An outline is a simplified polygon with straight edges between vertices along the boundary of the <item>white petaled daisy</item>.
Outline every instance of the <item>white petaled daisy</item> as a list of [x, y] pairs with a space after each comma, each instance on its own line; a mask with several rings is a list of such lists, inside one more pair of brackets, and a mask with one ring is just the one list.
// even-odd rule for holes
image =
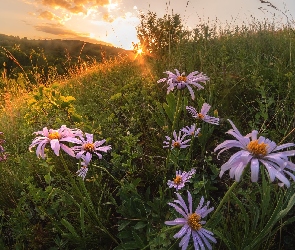
[[172, 237], [177, 238], [182, 238], [179, 244], [182, 250], [186, 250], [190, 241], [191, 236], [192, 237], [194, 245], [195, 250], [202, 250], [206, 247], [209, 249], [213, 249], [209, 241], [215, 243], [217, 242], [213, 235], [211, 231], [206, 230], [203, 226], [206, 222], [202, 220], [205, 217], [215, 208], [209, 208], [209, 200], [204, 207], [204, 198], [202, 197], [198, 206], [193, 213], [192, 206], [192, 196], [188, 190], [188, 207], [185, 202], [179, 193], [176, 193], [178, 199], [173, 201], [175, 203], [167, 203], [171, 206], [180, 214], [183, 216], [172, 221], [165, 221], [165, 224], [173, 226], [176, 225], [181, 225], [182, 227], [178, 233], [177, 233]]
[[201, 128], [197, 128], [196, 130], [196, 124], [192, 124], [194, 125], [191, 125], [191, 127], [187, 126], [181, 129], [181, 131], [183, 131], [186, 135], [194, 137], [197, 137], [199, 135]]
[[209, 77], [208, 77], [202, 73], [200, 73], [197, 71], [195, 71], [186, 76], [185, 73], [180, 74], [179, 70], [175, 69], [176, 74], [173, 73], [169, 71], [164, 72], [169, 76], [167, 78], [163, 78], [157, 81], [157, 83], [165, 82], [167, 81], [168, 86], [167, 90], [167, 94], [174, 90], [175, 86], [178, 89], [183, 89], [187, 87], [193, 100], [194, 100], [195, 97], [194, 92], [191, 86], [197, 87], [198, 90], [205, 88], [198, 82], [207, 83], [205, 82], [209, 80]]
[[74, 143], [78, 143], [81, 141], [78, 139], [74, 137], [78, 136], [82, 136], [82, 131], [77, 129], [72, 129], [68, 128], [64, 125], [62, 125], [60, 129], [56, 130], [51, 129], [49, 130], [45, 126], [42, 131], [39, 131], [33, 133], [37, 135], [41, 135], [34, 139], [29, 147], [30, 152], [32, 148], [33, 147], [37, 145], [36, 154], [39, 158], [40, 155], [44, 160], [45, 156], [44, 152], [46, 144], [50, 143], [52, 149], [57, 156], [59, 156], [59, 153], [60, 149], [64, 150], [66, 153], [73, 157], [75, 157], [73, 150], [63, 143], [66, 142]]
[[186, 108], [192, 116], [193, 117], [197, 119], [203, 120], [205, 122], [217, 125], [219, 124], [219, 118], [215, 117], [212, 117], [206, 114], [209, 112], [209, 111], [211, 107], [209, 104], [205, 103], [202, 105], [201, 112], [200, 110], [199, 114], [195, 108], [191, 106], [187, 106]]
[[168, 180], [167, 184], [169, 187], [170, 188], [176, 188], [174, 189], [179, 190], [184, 187], [186, 182], [188, 182], [191, 177], [195, 174], [195, 169], [191, 169], [189, 172], [183, 171], [184, 172], [180, 171], [182, 170], [176, 171], [176, 177], [172, 180], [174, 181]]
[[[189, 146], [189, 145], [185, 144], [188, 143], [191, 139], [184, 140], [184, 138], [188, 135], [184, 134], [182, 136], [182, 131], [179, 131], [179, 132], [178, 136], [175, 130], [173, 133], [174, 140], [173, 138], [171, 144], [171, 149], [178, 148], [185, 148]], [[166, 140], [166, 141], [163, 142], [164, 144], [163, 148], [168, 148], [170, 145], [171, 138], [169, 136], [165, 136]]]
[[290, 186], [290, 183], [284, 174], [288, 175], [295, 181], [295, 175], [287, 170], [295, 171], [295, 165], [288, 160], [288, 156], [295, 156], [295, 150], [285, 151], [279, 151], [286, 148], [295, 146], [295, 143], [288, 143], [277, 146], [276, 143], [262, 136], [257, 139], [258, 131], [254, 130], [246, 136], [242, 136], [241, 134], [231, 120], [228, 120], [233, 128], [226, 132], [234, 137], [238, 140], [226, 140], [215, 148], [214, 152], [221, 149], [218, 155], [224, 151], [234, 147], [240, 148], [241, 150], [232, 155], [228, 161], [221, 166], [220, 176], [221, 178], [225, 171], [230, 170], [230, 177], [236, 179], [234, 180], [239, 181], [243, 171], [248, 164], [250, 164], [251, 172], [251, 178], [252, 182], [257, 182], [259, 174], [259, 163], [262, 163], [266, 167], [271, 183], [276, 178], [288, 187]]

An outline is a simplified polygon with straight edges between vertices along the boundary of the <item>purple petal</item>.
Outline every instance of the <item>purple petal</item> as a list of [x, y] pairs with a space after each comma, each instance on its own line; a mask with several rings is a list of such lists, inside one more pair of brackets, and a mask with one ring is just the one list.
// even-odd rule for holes
[[179, 244], [179, 247], [182, 247], [183, 250], [187, 249], [189, 242], [191, 234], [192, 229], [191, 231], [190, 227], [187, 231], [187, 232], [183, 237]]
[[50, 141], [51, 147], [54, 152], [57, 156], [59, 156], [60, 144], [58, 139], [54, 139]]
[[253, 158], [251, 161], [251, 180], [252, 182], [256, 182], [258, 181], [259, 169], [259, 163], [258, 159]]
[[175, 210], [179, 213], [185, 218], [187, 218], [187, 214], [179, 207], [175, 204], [173, 203], [169, 203], [167, 204], [175, 208]]
[[176, 218], [175, 220], [171, 221], [165, 221], [165, 224], [168, 225], [173, 225], [171, 226], [175, 225], [179, 225], [179, 224], [183, 225], [188, 221], [184, 218]]
[[204, 103], [201, 109], [200, 113], [204, 115], [205, 116], [207, 114], [211, 107], [209, 104], [205, 103]]
[[60, 145], [61, 149], [71, 156], [74, 157], [75, 157], [74, 151], [72, 149], [65, 145], [61, 143]]
[[181, 238], [187, 231], [189, 227], [188, 224], [186, 224], [180, 229], [181, 230], [172, 237], [176, 238]]

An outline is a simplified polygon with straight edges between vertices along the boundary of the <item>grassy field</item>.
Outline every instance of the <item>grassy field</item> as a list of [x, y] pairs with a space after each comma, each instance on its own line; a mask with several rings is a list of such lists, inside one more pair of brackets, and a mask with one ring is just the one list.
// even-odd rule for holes
[[[277, 185], [283, 180], [269, 181], [269, 173], [261, 163], [258, 182], [251, 182], [251, 170], [247, 167], [239, 183], [234, 181], [227, 172], [220, 178], [220, 168], [237, 149], [231, 149], [220, 155], [219, 160], [214, 148], [226, 140], [235, 139], [227, 131], [232, 128], [227, 119], [231, 119], [243, 136], [254, 130], [278, 144], [295, 142], [295, 77], [295, 35], [294, 30], [287, 26], [277, 28], [267, 22], [229, 29], [222, 29], [204, 24], [197, 27], [193, 36], [182, 40], [160, 58], [153, 54], [123, 55], [79, 71], [70, 78], [57, 80], [48, 85], [29, 85], [21, 76], [16, 80], [0, 79], [0, 129], [3, 146], [7, 159], [0, 162], [1, 173], [0, 178], [0, 249], [179, 249], [179, 240], [173, 237], [181, 227], [165, 225], [165, 221], [175, 220], [179, 215], [170, 204], [175, 198], [175, 190], [167, 185], [168, 180], [176, 180], [178, 170], [189, 172], [194, 168], [194, 173], [184, 187], [178, 191], [187, 201], [187, 189], [193, 197], [193, 210], [197, 207], [202, 196], [215, 210], [206, 217], [205, 228], [214, 233], [217, 243], [210, 242], [214, 249], [293, 249], [295, 234], [293, 229], [295, 217], [294, 181], [287, 176], [291, 187]], [[46, 158], [36, 156], [36, 146], [29, 151], [29, 146], [38, 135], [32, 134], [45, 128], [58, 130], [62, 125], [94, 135], [94, 141], [105, 140], [104, 145], [111, 145], [111, 150], [102, 153], [101, 160], [94, 153], [84, 180], [76, 173], [81, 167], [82, 160], [71, 156], [61, 149], [58, 157], [47, 143], [45, 148]], [[187, 74], [194, 71], [204, 72], [210, 79], [201, 91], [193, 88], [196, 97], [193, 101], [187, 87], [181, 90], [176, 88], [167, 95], [167, 83], [156, 83], [160, 79], [167, 77], [166, 70], [175, 73], [174, 68]], [[202, 129], [198, 137], [190, 137], [190, 148], [163, 148], [163, 142], [174, 133], [194, 123]], [[208, 115], [219, 119], [219, 125], [196, 121], [187, 110], [186, 106], [195, 107], [199, 112], [204, 102], [212, 105]], [[192, 239], [188, 249], [194, 249]]]

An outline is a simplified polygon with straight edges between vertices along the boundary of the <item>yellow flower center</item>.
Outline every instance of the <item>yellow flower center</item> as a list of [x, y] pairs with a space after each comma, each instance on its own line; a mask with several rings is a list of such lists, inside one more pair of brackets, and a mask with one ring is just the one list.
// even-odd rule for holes
[[175, 179], [174, 177], [174, 180], [173, 180], [176, 185], [179, 185], [181, 183], [182, 179], [183, 178], [179, 175], [177, 175]]
[[261, 155], [263, 156], [267, 155], [267, 149], [268, 145], [267, 144], [262, 142], [263, 143], [258, 143], [258, 140], [253, 140], [255, 141], [251, 141], [247, 146], [248, 151], [254, 155], [257, 156]]
[[204, 115], [200, 113], [197, 115], [197, 119], [202, 119], [203, 120], [204, 119]]
[[177, 79], [178, 82], [182, 82], [180, 81], [186, 82], [187, 78], [186, 76], [181, 76], [183, 75], [177, 77]]
[[49, 133], [48, 138], [51, 140], [55, 139], [59, 139], [60, 137], [59, 133], [56, 131]]
[[198, 214], [194, 213], [190, 215], [189, 214], [187, 221], [188, 225], [194, 230], [197, 231], [201, 229], [202, 227], [203, 226], [199, 223], [201, 219], [201, 216]]
[[174, 142], [173, 145], [174, 148], [180, 148], [180, 143], [178, 142]]
[[84, 150], [88, 152], [94, 152], [95, 148], [95, 147], [94, 143], [85, 143], [83, 146]]

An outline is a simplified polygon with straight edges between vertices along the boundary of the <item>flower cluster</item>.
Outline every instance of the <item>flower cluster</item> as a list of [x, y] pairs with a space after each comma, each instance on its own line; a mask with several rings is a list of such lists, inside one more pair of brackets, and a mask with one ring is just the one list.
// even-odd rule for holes
[[213, 249], [209, 241], [216, 243], [216, 240], [213, 236], [213, 232], [209, 231], [203, 227], [206, 222], [202, 219], [208, 215], [215, 208], [209, 208], [209, 200], [205, 206], [204, 203], [204, 198], [202, 197], [195, 211], [193, 213], [192, 204], [192, 196], [188, 190], [188, 207], [184, 200], [179, 193], [176, 193], [178, 199], [173, 202], [168, 204], [174, 208], [182, 217], [176, 219], [172, 221], [165, 221], [165, 224], [173, 226], [178, 225], [182, 226], [179, 232], [172, 237], [177, 238], [182, 238], [178, 246], [185, 250], [186, 250], [190, 241], [192, 235], [195, 250], [201, 249], [205, 249], [205, 245], [209, 249]]
[[[188, 207], [179, 193], [176, 193], [178, 199], [173, 202], [168, 204], [174, 208], [179, 213], [184, 217], [170, 221], [166, 221], [165, 224], [174, 226], [178, 225], [182, 226], [179, 232], [174, 235], [174, 238], [182, 238], [180, 241], [179, 246], [183, 250], [187, 250], [192, 235], [192, 237], [195, 250], [203, 249], [207, 248], [212, 250], [211, 242], [216, 243], [216, 239], [213, 237], [213, 233], [203, 228], [203, 227], [206, 222], [201, 219], [205, 217], [214, 209], [209, 207], [209, 202], [203, 207], [204, 198], [202, 197], [198, 206], [194, 213], [192, 210], [192, 194], [188, 191]], [[208, 103], [204, 103], [199, 113], [194, 107], [188, 106], [186, 108], [193, 117], [197, 119], [193, 125], [184, 127], [177, 133], [174, 129], [172, 138], [168, 136], [165, 136], [163, 148], [180, 149], [189, 147], [194, 138], [200, 136], [200, 130], [202, 129], [197, 127], [198, 121], [201, 121], [216, 125], [219, 125], [219, 118], [209, 116], [208, 113], [211, 107]], [[180, 72], [175, 68], [176, 74], [169, 71], [164, 72], [169, 77], [158, 80], [158, 83], [167, 82], [168, 86], [167, 90], [167, 94], [174, 90], [174, 88], [181, 89], [187, 88], [188, 89], [193, 100], [195, 99], [194, 91], [193, 91], [192, 86], [197, 87], [198, 90], [205, 88], [199, 83], [201, 82], [205, 83], [209, 78], [201, 73], [195, 71], [186, 76], [185, 73], [180, 74]], [[189, 171], [185, 171], [177, 170], [174, 180], [168, 180], [167, 184], [169, 188], [175, 188], [177, 192], [183, 188], [190, 180], [196, 171], [194, 168]]]
[[194, 91], [193, 90], [191, 86], [197, 87], [198, 90], [205, 88], [200, 84], [199, 85], [200, 82], [205, 83], [209, 80], [209, 77], [208, 77], [202, 73], [200, 73], [197, 71], [195, 71], [186, 76], [185, 73], [180, 74], [179, 70], [175, 69], [176, 74], [173, 73], [169, 71], [164, 72], [169, 76], [167, 78], [163, 78], [157, 81], [157, 83], [167, 82], [168, 86], [167, 90], [167, 94], [174, 90], [175, 86], [178, 89], [183, 89], [187, 87], [193, 100], [195, 99]]
[[[98, 152], [106, 152], [111, 149], [111, 145], [103, 146], [101, 145], [105, 143], [105, 140], [97, 141], [93, 142], [93, 135], [85, 132], [86, 140], [82, 131], [78, 129], [72, 129], [68, 128], [63, 124], [60, 129], [56, 130], [45, 127], [42, 131], [38, 131], [33, 134], [39, 135], [35, 138], [29, 148], [30, 152], [33, 147], [37, 146], [36, 153], [37, 157], [42, 156], [40, 157], [44, 159], [46, 156], [44, 151], [47, 144], [50, 144], [51, 148], [56, 155], [59, 156], [60, 148], [69, 155], [78, 159], [82, 159], [81, 165], [82, 165], [81, 169], [77, 171], [78, 175], [84, 179], [86, 175], [88, 170], [88, 166], [92, 158], [92, 154], [96, 154], [100, 160], [103, 156]], [[73, 143], [78, 145], [70, 147], [64, 143]]]
[[[169, 148], [171, 145], [171, 149], [178, 148], [185, 148], [191, 146], [187, 144], [187, 143], [191, 141], [191, 139], [186, 139], [187, 136], [194, 137], [200, 136], [200, 132], [201, 128], [197, 128], [195, 123], [194, 125], [184, 127], [179, 131], [178, 136], [175, 130], [173, 132], [173, 138], [169, 137], [170, 136], [165, 136], [166, 140], [163, 142], [164, 144], [163, 148]], [[204, 103], [201, 109], [200, 113], [198, 113], [194, 107], [188, 106], [186, 108], [192, 115], [195, 118], [211, 124], [218, 125], [219, 123], [219, 118], [207, 115], [208, 112], [211, 107], [208, 103]]]
[[[3, 161], [5, 161], [7, 158], [7, 153], [6, 155], [5, 150], [3, 146], [1, 145], [6, 141], [2, 139], [0, 139], [0, 162]], [[3, 132], [0, 132], [0, 135], [3, 135]]]
[[182, 189], [184, 187], [186, 182], [188, 182], [195, 173], [196, 171], [195, 169], [191, 169], [189, 172], [183, 171], [184, 172], [180, 171], [182, 170], [176, 171], [176, 175], [174, 179], [171, 181], [172, 180], [168, 180], [167, 184], [169, 187], [170, 188], [176, 188], [174, 189], [178, 190]]
[[230, 119], [229, 121], [233, 128], [228, 131], [227, 133], [235, 137], [237, 140], [226, 140], [215, 148], [214, 152], [221, 150], [218, 155], [226, 150], [236, 147], [241, 149], [230, 157], [230, 158], [226, 163], [221, 166], [220, 176], [221, 178], [225, 171], [230, 170], [230, 177], [236, 179], [234, 180], [239, 181], [244, 170], [247, 165], [250, 164], [251, 172], [251, 178], [252, 182], [258, 182], [259, 168], [260, 163], [266, 167], [271, 183], [276, 178], [281, 181], [280, 186], [285, 185], [289, 188], [290, 183], [285, 174], [289, 175], [295, 182], [295, 176], [288, 170], [295, 171], [295, 164], [288, 160], [288, 156], [295, 156], [295, 150], [285, 151], [280, 151], [280, 150], [295, 146], [295, 143], [288, 143], [277, 146], [276, 143], [262, 136], [257, 137], [258, 131], [254, 130], [245, 136], [242, 135]]

